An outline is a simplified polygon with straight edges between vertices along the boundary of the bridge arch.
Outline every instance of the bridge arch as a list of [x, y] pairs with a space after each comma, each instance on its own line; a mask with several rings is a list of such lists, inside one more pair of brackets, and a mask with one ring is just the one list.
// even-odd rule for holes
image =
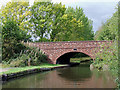
[[56, 62], [54, 63], [59, 64], [68, 64], [70, 62], [70, 58], [72, 58], [75, 54], [80, 53], [84, 54], [89, 57], [91, 57], [91, 59], [93, 59], [93, 55], [92, 57], [89, 53], [86, 52], [76, 51], [66, 51], [68, 52], [64, 52], [58, 55], [57, 59], [56, 57]]

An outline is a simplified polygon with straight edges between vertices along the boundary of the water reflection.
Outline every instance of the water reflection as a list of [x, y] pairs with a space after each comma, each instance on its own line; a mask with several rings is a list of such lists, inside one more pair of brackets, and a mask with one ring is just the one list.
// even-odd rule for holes
[[3, 83], [3, 88], [112, 88], [116, 87], [116, 85], [113, 81], [111, 76], [110, 76], [109, 72], [99, 72], [96, 70], [90, 71], [89, 66], [88, 64], [83, 64], [85, 65], [80, 65], [76, 67], [64, 68], [51, 71], [47, 72], [34, 74], [27, 76], [26, 75], [23, 79], [23, 77], [13, 80], [10, 81], [4, 84]]
[[67, 80], [72, 81], [85, 81], [87, 79], [91, 78], [92, 74], [92, 72], [90, 70], [89, 65], [85, 64], [83, 64], [77, 67], [72, 67], [63, 69], [57, 70], [59, 76]]
[[47, 74], [48, 73], [50, 72], [43, 72], [38, 74], [33, 74], [26, 76], [18, 78], [13, 80], [9, 80], [8, 82], [4, 83], [3, 83], [2, 87], [5, 88], [36, 88], [37, 84], [38, 84], [42, 83], [40, 81], [44, 80], [44, 79]]

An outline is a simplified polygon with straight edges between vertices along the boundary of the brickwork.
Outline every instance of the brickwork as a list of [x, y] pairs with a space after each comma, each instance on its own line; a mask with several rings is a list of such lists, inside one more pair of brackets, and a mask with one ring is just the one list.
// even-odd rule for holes
[[28, 43], [31, 45], [35, 47], [39, 47], [48, 57], [50, 61], [54, 64], [56, 64], [56, 60], [62, 55], [69, 52], [80, 52], [85, 54], [89, 56], [93, 59], [95, 58], [95, 54], [98, 50], [99, 52], [99, 47], [102, 47], [103, 44], [108, 46], [113, 42], [111, 41], [67, 41], [63, 42], [49, 42], [33, 43]]

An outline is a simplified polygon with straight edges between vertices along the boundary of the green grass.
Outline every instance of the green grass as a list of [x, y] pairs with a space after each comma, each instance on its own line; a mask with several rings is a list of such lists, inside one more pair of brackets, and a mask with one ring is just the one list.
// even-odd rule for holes
[[2, 68], [2, 64], [0, 62], [0, 68]]
[[80, 61], [90, 60], [92, 58], [88, 57], [83, 57], [79, 58], [72, 58], [71, 57], [70, 62], [73, 62], [80, 63]]
[[40, 66], [31, 66], [21, 67], [17, 67], [13, 69], [7, 70], [9, 71], [1, 72], [0, 75], [5, 74], [15, 73], [24, 71], [34, 69], [46, 68], [50, 68], [58, 66], [66, 66], [64, 65], [54, 64], [50, 64], [46, 63], [48, 64], [44, 63], [45, 64], [41, 64]]
[[80, 63], [80, 60], [73, 60], [69, 61], [72, 63], [72, 62], [76, 63]]

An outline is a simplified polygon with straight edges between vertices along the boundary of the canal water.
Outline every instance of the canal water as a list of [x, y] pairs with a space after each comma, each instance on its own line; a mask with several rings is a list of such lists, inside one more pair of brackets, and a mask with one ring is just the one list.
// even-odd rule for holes
[[90, 64], [88, 63], [84, 63], [86, 64], [81, 64], [77, 66], [73, 67], [70, 67], [58, 69], [51, 71], [37, 73], [22, 77], [12, 80], [11, 80], [7, 82], [2, 85], [3, 88], [115, 88], [116, 86], [116, 85], [112, 77], [109, 72], [105, 71], [100, 71], [96, 70], [98, 69], [90, 70]]

